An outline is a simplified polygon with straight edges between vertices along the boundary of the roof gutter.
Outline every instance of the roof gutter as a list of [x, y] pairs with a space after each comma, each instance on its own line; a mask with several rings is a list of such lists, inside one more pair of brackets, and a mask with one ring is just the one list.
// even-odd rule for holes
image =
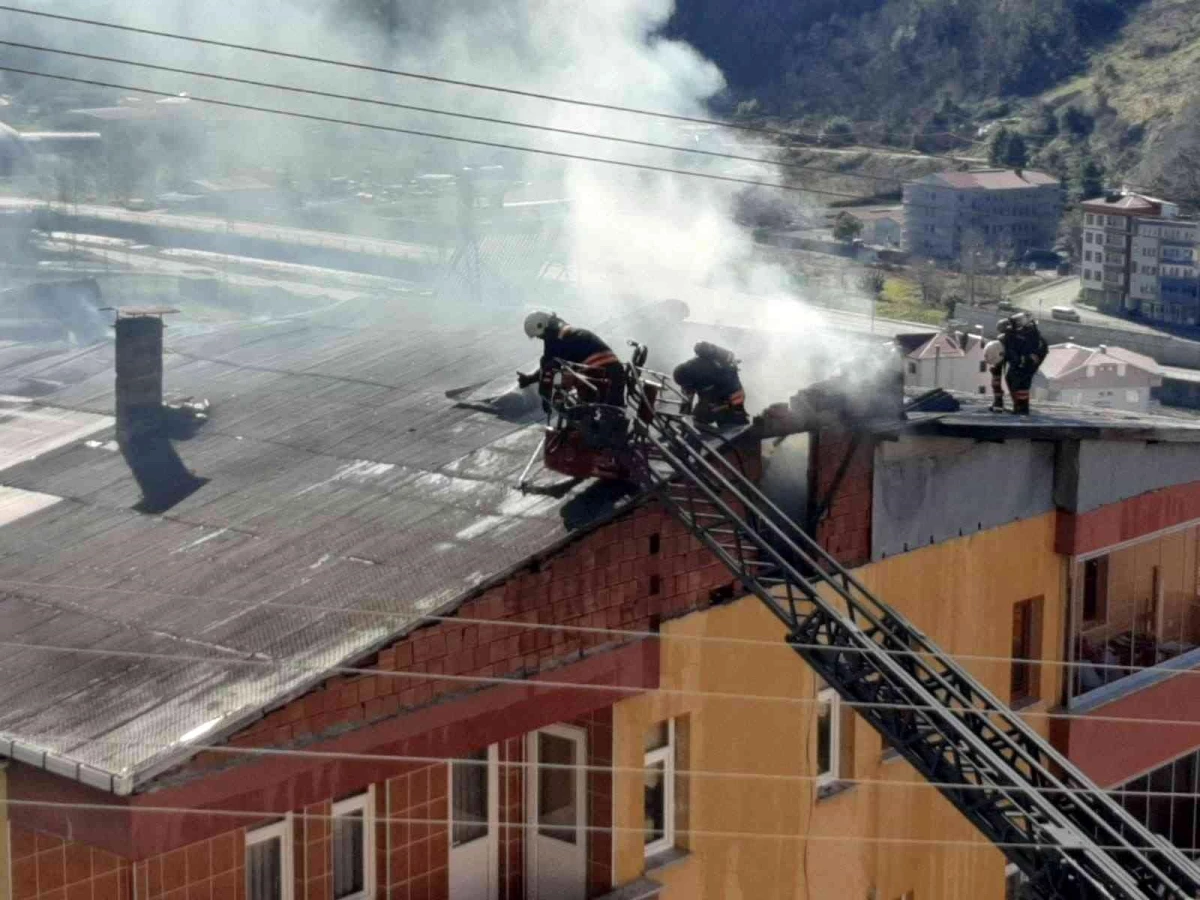
[[0, 736], [0, 755], [20, 763], [44, 770], [57, 776], [78, 782], [87, 786], [119, 796], [130, 796], [134, 790], [131, 776], [115, 774], [71, 759], [59, 753], [26, 742]]

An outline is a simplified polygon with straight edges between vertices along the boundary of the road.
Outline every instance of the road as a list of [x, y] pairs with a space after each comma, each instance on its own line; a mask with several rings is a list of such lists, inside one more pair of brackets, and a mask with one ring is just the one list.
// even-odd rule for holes
[[1020, 309], [1025, 309], [1040, 318], [1049, 318], [1052, 306], [1073, 306], [1079, 315], [1082, 323], [1139, 333], [1165, 333], [1158, 329], [1123, 318], [1101, 313], [1077, 303], [1081, 282], [1077, 275], [1068, 278], [1057, 280], [1043, 287], [1010, 296], [1011, 302]]

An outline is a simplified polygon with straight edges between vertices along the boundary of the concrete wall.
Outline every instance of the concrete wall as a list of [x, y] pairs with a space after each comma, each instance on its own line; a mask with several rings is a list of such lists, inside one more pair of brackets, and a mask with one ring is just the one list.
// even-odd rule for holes
[[903, 437], [899, 441], [881, 443], [877, 449], [874, 472], [871, 553], [873, 561], [1048, 512], [1054, 509], [1054, 453], [1052, 444], [1026, 441], [1014, 441], [1001, 444], [981, 443], [965, 439]]
[[[911, 891], [922, 900], [1003, 900], [1004, 861], [959, 814], [904, 761], [882, 758], [882, 740], [859, 716], [846, 712], [845, 781], [835, 793], [816, 793], [815, 678], [805, 663], [783, 644], [784, 628], [754, 597], [664, 623], [659, 649], [660, 691], [620, 700], [613, 709], [615, 878], [624, 884], [644, 873], [664, 885], [661, 900], [811, 900], [815, 898], [898, 898]], [[1059, 659], [1062, 642], [1062, 560], [1053, 553], [1054, 515], [1047, 515], [864, 566], [855, 575], [955, 654], [1006, 658], [1012, 651], [1012, 605], [1027, 598], [1042, 597], [1041, 657]], [[677, 783], [690, 832], [679, 842], [686, 855], [662, 869], [645, 871], [642, 834], [643, 812], [643, 737], [651, 726], [673, 716], [687, 723], [688, 743], [678, 766], [696, 774]], [[1010, 695], [1009, 664], [966, 658], [965, 666], [1003, 699]], [[1061, 667], [1044, 665], [1039, 674], [1035, 712], [1054, 704], [1059, 694]], [[1047, 719], [1035, 716], [1030, 722], [1040, 730]], [[761, 642], [750, 646], [721, 639]]]
[[1119, 441], [1064, 442], [1060, 445], [1054, 492], [1056, 504], [1071, 513], [1085, 513], [1104, 505], [1163, 488], [1200, 480], [1200, 453], [1194, 445], [1154, 444]]

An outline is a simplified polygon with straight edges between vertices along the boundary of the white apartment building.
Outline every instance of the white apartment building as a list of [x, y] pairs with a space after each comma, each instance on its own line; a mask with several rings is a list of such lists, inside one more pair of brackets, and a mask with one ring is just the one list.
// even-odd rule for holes
[[1083, 299], [1104, 311], [1138, 316], [1151, 320], [1184, 325], [1200, 325], [1200, 271], [1197, 267], [1196, 249], [1200, 241], [1200, 222], [1180, 218], [1177, 204], [1133, 192], [1126, 191], [1083, 202], [1082, 271]]

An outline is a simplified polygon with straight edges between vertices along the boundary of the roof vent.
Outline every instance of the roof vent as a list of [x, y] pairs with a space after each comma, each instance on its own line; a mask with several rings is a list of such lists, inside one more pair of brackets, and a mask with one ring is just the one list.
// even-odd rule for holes
[[1123, 194], [1118, 191], [1116, 192], [1110, 192], [1105, 195], [1105, 201], [1111, 203], [1115, 203], [1122, 199]]
[[1107, 346], [1101, 343], [1098, 347], [1099, 353], [1103, 354], [1107, 354]]

